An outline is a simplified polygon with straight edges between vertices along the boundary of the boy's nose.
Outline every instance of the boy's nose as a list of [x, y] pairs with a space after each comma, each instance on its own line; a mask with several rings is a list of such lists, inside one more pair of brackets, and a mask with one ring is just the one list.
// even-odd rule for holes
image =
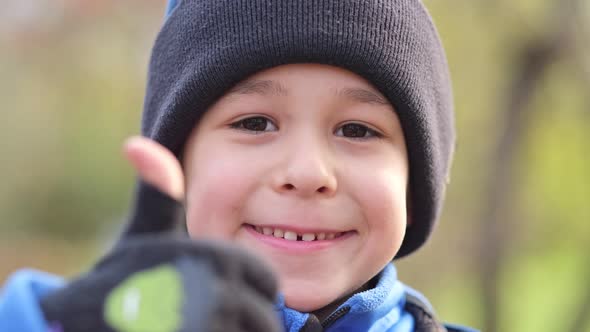
[[280, 169], [276, 171], [273, 181], [273, 186], [276, 191], [282, 194], [294, 194], [303, 197], [311, 197], [319, 195], [323, 197], [328, 197], [333, 195], [337, 189], [337, 181], [329, 154], [316, 147], [312, 147], [302, 144], [296, 149], [289, 151], [285, 151], [286, 157], [285, 161]]

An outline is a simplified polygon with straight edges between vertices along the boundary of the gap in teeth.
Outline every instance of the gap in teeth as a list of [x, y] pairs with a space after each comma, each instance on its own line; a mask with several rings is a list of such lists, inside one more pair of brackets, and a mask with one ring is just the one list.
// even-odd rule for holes
[[273, 236], [277, 238], [282, 238], [286, 240], [295, 241], [306, 241], [329, 240], [340, 237], [343, 233], [305, 233], [301, 234], [290, 231], [285, 231], [281, 229], [274, 229], [270, 227], [252, 226], [256, 232], [265, 235], [269, 236]]

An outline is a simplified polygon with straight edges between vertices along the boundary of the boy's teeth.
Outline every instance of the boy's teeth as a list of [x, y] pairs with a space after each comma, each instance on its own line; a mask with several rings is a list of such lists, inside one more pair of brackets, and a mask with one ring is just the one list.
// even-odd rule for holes
[[299, 234], [295, 232], [291, 231], [286, 231], [281, 229], [269, 227], [254, 226], [254, 228], [258, 233], [263, 234], [269, 236], [273, 236], [277, 238], [283, 238], [290, 241], [304, 241], [327, 240], [332, 240], [343, 233], [307, 233]]
[[298, 240], [297, 239], [297, 233], [289, 231], [286, 231], [284, 234], [284, 239], [294, 241]]
[[305, 241], [311, 241], [315, 240], [316, 237], [315, 234], [311, 233], [306, 233], [302, 235], [302, 240]]

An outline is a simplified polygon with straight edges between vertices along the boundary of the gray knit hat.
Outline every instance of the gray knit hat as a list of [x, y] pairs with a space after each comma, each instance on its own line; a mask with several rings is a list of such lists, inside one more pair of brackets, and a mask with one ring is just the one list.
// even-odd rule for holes
[[[188, 136], [205, 111], [219, 98], [237, 83], [256, 72], [279, 65], [295, 63], [317, 63], [342, 67], [367, 79], [395, 106], [404, 132], [409, 156], [410, 174], [411, 223], [396, 258], [404, 256], [419, 248], [428, 238], [439, 216], [448, 176], [455, 138], [451, 85], [444, 51], [430, 16], [420, 0], [182, 0], [178, 2], [171, 0], [168, 5], [168, 16], [155, 42], [151, 59], [142, 125], [142, 134], [159, 142], [171, 150], [179, 158]], [[150, 225], [141, 225], [141, 229], [150, 229]], [[135, 209], [143, 209], [140, 203]], [[143, 191], [140, 185], [138, 195]]]

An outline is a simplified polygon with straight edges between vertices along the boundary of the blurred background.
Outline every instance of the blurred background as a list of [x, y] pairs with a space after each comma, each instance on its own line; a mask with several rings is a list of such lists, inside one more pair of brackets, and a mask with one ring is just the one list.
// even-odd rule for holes
[[[397, 263], [402, 280], [428, 295], [442, 320], [463, 323], [488, 331], [590, 331], [590, 69], [590, 0], [424, 0], [436, 23], [445, 46], [453, 78], [456, 107], [458, 142], [451, 182], [442, 219], [431, 241], [421, 251]], [[0, 0], [0, 281], [20, 267], [32, 267], [71, 277], [87, 268], [109, 247], [125, 219], [133, 188], [134, 174], [120, 153], [123, 139], [138, 132], [150, 49], [164, 17], [165, 0]]]

